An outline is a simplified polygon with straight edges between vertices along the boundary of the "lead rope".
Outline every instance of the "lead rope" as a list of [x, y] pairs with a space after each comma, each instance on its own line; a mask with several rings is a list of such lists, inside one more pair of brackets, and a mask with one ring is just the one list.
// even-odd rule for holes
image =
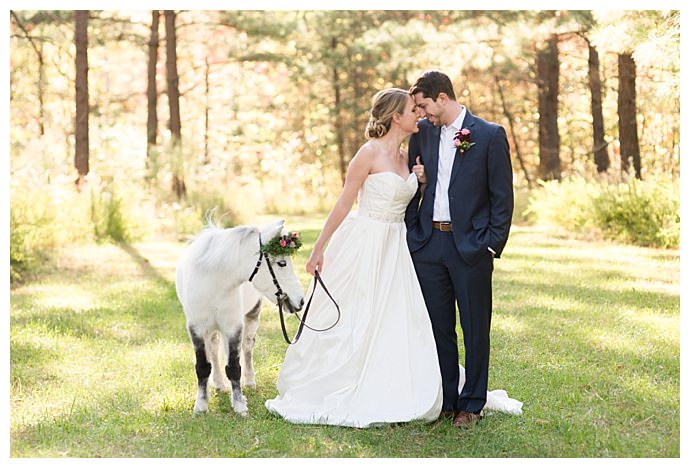
[[[254, 270], [249, 279], [250, 283], [259, 271], [263, 258], [266, 258], [266, 263], [276, 289], [276, 295], [279, 314], [282, 332], [285, 340], [289, 345], [295, 344], [302, 334], [304, 327], [308, 328], [313, 331], [320, 332], [329, 330], [336, 326], [340, 319], [341, 313], [337, 302], [335, 301], [322, 280], [318, 270], [315, 271], [315, 277], [313, 289], [301, 318], [296, 312], [294, 314], [300, 323], [295, 336], [291, 341], [287, 332], [282, 305], [285, 300], [285, 296], [278, 282], [271, 264], [270, 259], [267, 253], [263, 252], [261, 238], [259, 235], [260, 255]], [[307, 317], [317, 285], [319, 283], [335, 306], [338, 314], [336, 321], [329, 327], [322, 329], [313, 328], [306, 324]]]
[[[337, 303], [332, 296], [325, 285], [317, 269], [314, 276], [315, 278], [313, 289], [301, 318], [296, 312], [294, 314], [300, 323], [297, 333], [291, 342], [288, 338], [284, 323], [282, 308], [279, 308], [282, 329], [285, 340], [290, 344], [295, 344], [301, 336], [304, 327], [316, 332], [323, 332], [334, 328], [340, 320], [341, 314], [339, 307]], [[337, 311], [338, 316], [333, 324], [326, 328], [320, 329], [314, 328], [306, 324], [307, 317], [317, 285], [319, 283], [333, 303]]]

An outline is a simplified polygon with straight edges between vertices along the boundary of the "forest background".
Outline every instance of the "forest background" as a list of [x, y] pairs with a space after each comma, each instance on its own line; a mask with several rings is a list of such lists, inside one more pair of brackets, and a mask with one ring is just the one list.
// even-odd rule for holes
[[63, 245], [103, 240], [127, 241], [162, 236], [184, 239], [202, 227], [204, 214], [214, 206], [226, 225], [250, 222], [255, 214], [293, 215], [328, 211], [338, 194], [349, 161], [362, 142], [372, 94], [390, 85], [405, 88], [425, 69], [438, 68], [451, 76], [460, 102], [475, 114], [505, 126], [510, 142], [517, 202], [514, 223], [551, 223], [588, 236], [607, 237], [648, 246], [678, 248], [680, 236], [680, 11], [531, 11], [509, 10], [485, 11], [41, 11], [10, 11], [10, 263], [12, 280], [19, 280]]

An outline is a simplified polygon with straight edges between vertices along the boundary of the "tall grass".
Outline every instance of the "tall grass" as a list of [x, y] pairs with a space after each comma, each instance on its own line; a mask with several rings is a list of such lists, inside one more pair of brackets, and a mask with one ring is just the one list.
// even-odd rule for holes
[[606, 186], [594, 200], [593, 204], [596, 220], [610, 238], [645, 246], [654, 246], [666, 248], [674, 248], [679, 246], [680, 240], [680, 184], [667, 181], [647, 181], [643, 182], [633, 179], [630, 183]]
[[608, 238], [638, 245], [668, 248], [677, 248], [680, 242], [680, 182], [657, 178], [643, 181], [633, 179], [625, 183], [611, 183], [601, 180], [575, 177], [561, 181], [542, 182], [540, 188], [531, 192], [527, 216], [537, 224], [558, 226], [570, 231], [598, 235]]
[[10, 281], [18, 281], [31, 271], [36, 269], [39, 263], [47, 260], [55, 248], [57, 241], [56, 231], [54, 226], [55, 220], [55, 214], [50, 208], [50, 204], [46, 195], [40, 192], [31, 194], [25, 192], [21, 193], [15, 193], [11, 196], [10, 209]]
[[50, 264], [60, 248], [67, 245], [88, 243], [94, 241], [132, 242], [141, 236], [141, 227], [131, 209], [135, 205], [132, 193], [124, 197], [114, 183], [102, 184], [96, 180], [91, 182], [85, 191], [78, 193], [70, 181], [62, 180], [41, 183], [39, 186], [14, 178], [10, 191], [10, 269], [12, 282], [21, 281], [45, 264]]
[[113, 184], [108, 184], [99, 190], [91, 185], [90, 190], [90, 218], [94, 228], [94, 236], [96, 240], [112, 240], [118, 242], [131, 242], [136, 238], [134, 231], [132, 218], [125, 212], [126, 208], [123, 199]]
[[[152, 180], [149, 188], [126, 183], [123, 176], [117, 179], [90, 175], [85, 189], [80, 193], [76, 191], [73, 183], [65, 177], [24, 177], [20, 174], [12, 177], [10, 208], [10, 269], [12, 282], [20, 281], [45, 264], [50, 264], [60, 249], [69, 245], [93, 242], [131, 242], [151, 237], [185, 240], [197, 232], [205, 223], [207, 212], [215, 209], [216, 221], [226, 227], [255, 221], [257, 209], [270, 205], [276, 218], [305, 212], [304, 194], [293, 197], [276, 193], [264, 201], [250, 186], [242, 190], [230, 191], [199, 183], [190, 183], [185, 197], [178, 201], [167, 188], [155, 186]], [[323, 198], [316, 206], [325, 203]]]
[[[86, 190], [81, 193], [76, 192], [71, 179], [31, 167], [13, 172], [11, 183], [10, 238], [10, 272], [13, 283], [29, 276], [42, 265], [49, 263], [61, 246], [94, 241], [130, 242], [151, 236], [186, 240], [204, 225], [206, 212], [214, 208], [222, 225], [229, 226], [254, 221], [257, 212], [271, 213], [279, 217], [303, 215], [308, 212], [326, 212], [335, 191], [318, 186], [307, 187], [306, 191], [295, 190], [284, 177], [279, 184], [264, 184], [259, 180], [233, 180], [231, 189], [222, 187], [219, 176], [205, 172], [202, 166], [193, 182], [188, 180], [186, 196], [178, 201], [172, 194], [168, 178], [150, 176], [146, 187], [126, 182], [132, 174], [123, 173], [116, 177], [90, 175]], [[514, 224], [554, 225], [572, 231], [644, 246], [676, 248], [680, 241], [680, 182], [660, 179], [614, 184], [592, 178], [577, 177], [557, 182], [547, 182], [532, 190], [516, 189]]]

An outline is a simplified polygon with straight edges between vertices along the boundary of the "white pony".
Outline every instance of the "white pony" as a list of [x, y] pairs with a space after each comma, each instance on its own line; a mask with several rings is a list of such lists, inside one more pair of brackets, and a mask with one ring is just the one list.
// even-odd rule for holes
[[[206, 412], [208, 408], [208, 381], [213, 369], [213, 386], [222, 391], [229, 391], [225, 374], [232, 388], [232, 408], [238, 415], [247, 416], [246, 397], [242, 394], [241, 385], [254, 388], [253, 350], [261, 305], [261, 294], [276, 305], [278, 284], [284, 293], [283, 302], [290, 312], [301, 310], [304, 303], [303, 289], [295, 273], [289, 256], [268, 256], [260, 253], [260, 247], [282, 233], [284, 228], [283, 220], [259, 228], [246, 226], [222, 229], [209, 220], [207, 225], [186, 249], [176, 269], [176, 291], [186, 317], [186, 326], [195, 350], [198, 385], [194, 412]], [[221, 355], [227, 355], [227, 364], [222, 372]], [[270, 260], [273, 273], [267, 267]], [[240, 366], [240, 348], [242, 353], [242, 363]]]

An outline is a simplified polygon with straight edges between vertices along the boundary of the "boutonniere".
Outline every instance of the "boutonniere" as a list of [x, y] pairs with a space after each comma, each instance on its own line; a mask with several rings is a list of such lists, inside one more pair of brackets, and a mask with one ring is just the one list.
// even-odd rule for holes
[[462, 154], [469, 149], [476, 143], [471, 140], [471, 134], [470, 130], [466, 128], [462, 128], [460, 131], [456, 132], [454, 139], [454, 143], [455, 147], [459, 149]]

